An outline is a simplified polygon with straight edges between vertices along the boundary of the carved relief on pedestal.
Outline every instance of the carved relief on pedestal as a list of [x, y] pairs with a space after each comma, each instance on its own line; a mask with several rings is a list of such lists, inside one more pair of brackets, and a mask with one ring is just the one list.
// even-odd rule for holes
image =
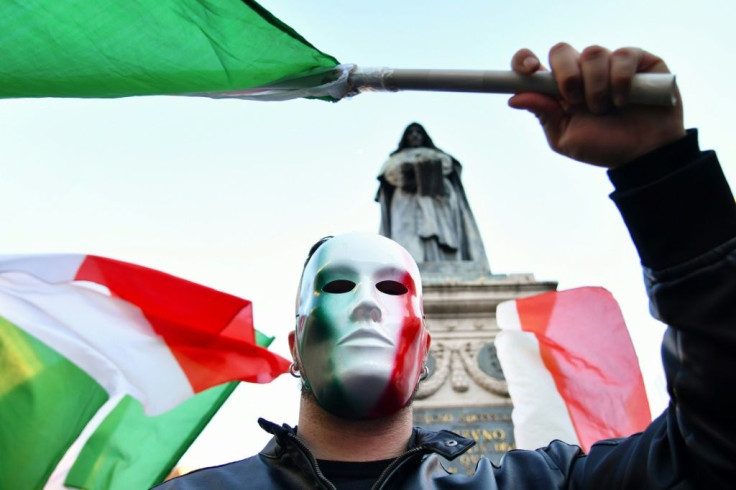
[[495, 359], [495, 347], [486, 340], [439, 340], [432, 343], [429, 365], [430, 375], [424, 382], [420, 383], [416, 396], [419, 400], [428, 398], [439, 390], [448, 380], [453, 391], [459, 393], [468, 391], [471, 381], [487, 391], [497, 396], [508, 397], [508, 389], [505, 381]]

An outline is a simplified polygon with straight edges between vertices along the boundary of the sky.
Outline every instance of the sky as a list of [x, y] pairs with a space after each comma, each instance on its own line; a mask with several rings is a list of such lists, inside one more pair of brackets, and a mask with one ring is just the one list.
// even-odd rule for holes
[[[0, 99], [0, 253], [91, 253], [143, 264], [253, 300], [256, 329], [277, 337], [272, 349], [288, 357], [287, 334], [293, 326], [295, 293], [306, 251], [319, 237], [353, 230], [378, 231], [379, 209], [374, 200], [377, 172], [411, 121], [423, 124], [436, 144], [463, 164], [463, 183], [482, 235], [493, 274], [533, 273], [537, 280], [559, 281], [559, 290], [591, 285], [608, 288], [620, 303], [636, 349], [654, 410], [665, 408], [658, 351], [663, 327], [649, 318], [638, 259], [617, 211], [606, 195], [613, 189], [604, 171], [568, 160], [549, 151], [534, 116], [509, 109], [504, 94], [368, 93], [335, 103], [310, 100], [267, 102], [178, 97], [143, 97], [112, 100]], [[564, 40], [579, 49], [594, 43], [608, 47], [640, 46], [663, 57], [676, 76], [684, 101], [686, 126], [699, 128], [702, 148], [716, 148], [730, 183], [736, 182], [736, 142], [731, 129], [736, 100], [732, 95], [735, 3], [719, 0], [674, 4], [669, 1], [439, 1], [307, 2], [265, 0], [260, 3], [316, 46], [344, 63], [405, 68], [507, 69], [513, 52], [522, 47], [533, 49], [543, 60], [553, 44]], [[256, 452], [270, 439], [256, 424], [257, 417], [296, 424], [299, 384], [287, 374], [268, 386], [242, 384], [180, 462], [188, 469], [240, 459]]]

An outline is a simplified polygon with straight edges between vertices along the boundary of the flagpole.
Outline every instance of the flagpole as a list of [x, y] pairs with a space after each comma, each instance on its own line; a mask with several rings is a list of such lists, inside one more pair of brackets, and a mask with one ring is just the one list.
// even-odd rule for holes
[[[512, 71], [482, 70], [396, 69], [384, 67], [363, 68], [357, 66], [352, 69], [348, 78], [349, 94], [355, 94], [368, 91], [398, 91], [403, 90], [490, 93], [500, 93], [511, 94], [523, 92], [536, 92], [552, 95], [559, 95], [559, 90], [550, 72], [538, 72], [532, 75], [522, 75]], [[675, 102], [675, 78], [674, 74], [642, 73], [633, 77], [629, 99], [630, 103], [644, 105], [673, 106]]]

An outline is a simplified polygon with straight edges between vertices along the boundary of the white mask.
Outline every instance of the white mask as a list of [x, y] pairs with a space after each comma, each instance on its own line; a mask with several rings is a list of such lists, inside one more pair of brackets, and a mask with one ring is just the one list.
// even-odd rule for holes
[[369, 233], [350, 233], [332, 238], [319, 247], [305, 267], [297, 300], [296, 348], [304, 384], [313, 394], [321, 407], [337, 416], [360, 419], [381, 417], [394, 413], [408, 404], [415, 390], [429, 346], [429, 334], [424, 326], [421, 293], [421, 281], [417, 265], [406, 250], [388, 238]]

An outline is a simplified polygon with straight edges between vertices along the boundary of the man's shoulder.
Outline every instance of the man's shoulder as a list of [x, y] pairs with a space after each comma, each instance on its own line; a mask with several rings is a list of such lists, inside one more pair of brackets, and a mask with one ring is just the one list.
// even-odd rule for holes
[[259, 467], [262, 466], [258, 454], [245, 459], [216, 466], [199, 469], [167, 481], [153, 488], [156, 490], [184, 490], [216, 487], [229, 488], [237, 488], [237, 485], [241, 485], [243, 481], [247, 481], [257, 477], [259, 473]]

